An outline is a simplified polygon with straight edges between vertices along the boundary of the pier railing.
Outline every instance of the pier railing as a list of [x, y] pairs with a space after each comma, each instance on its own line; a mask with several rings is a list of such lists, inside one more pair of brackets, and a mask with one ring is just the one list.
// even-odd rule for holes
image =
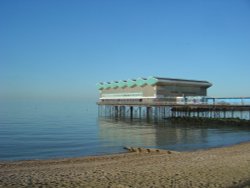
[[250, 107], [250, 102], [231, 102], [217, 101], [213, 99], [212, 101], [198, 102], [197, 103], [183, 102], [184, 103], [169, 101], [165, 101], [159, 100], [161, 101], [156, 100], [152, 101], [100, 101], [96, 103], [99, 105], [127, 105], [146, 106], [202, 106], [200, 107], [209, 106], [228, 107]]

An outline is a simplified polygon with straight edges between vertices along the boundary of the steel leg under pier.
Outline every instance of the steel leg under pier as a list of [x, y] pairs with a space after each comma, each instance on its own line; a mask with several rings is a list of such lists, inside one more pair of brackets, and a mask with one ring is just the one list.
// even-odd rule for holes
[[133, 119], [133, 106], [130, 106], [130, 118]]
[[146, 118], [149, 119], [151, 118], [152, 108], [150, 107], [146, 107]]

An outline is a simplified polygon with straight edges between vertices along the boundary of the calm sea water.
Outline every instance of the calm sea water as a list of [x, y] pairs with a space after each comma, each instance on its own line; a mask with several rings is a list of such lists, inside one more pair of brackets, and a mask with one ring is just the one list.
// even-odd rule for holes
[[148, 122], [136, 120], [132, 121], [126, 121], [98, 118], [97, 107], [94, 102], [70, 101], [57, 101], [0, 101], [0, 160], [20, 160], [39, 159], [58, 158], [75, 157], [125, 152], [122, 147], [127, 146], [135, 146], [167, 149], [181, 151], [193, 150], [225, 146], [234, 144], [246, 141], [250, 141], [250, 127], [232, 126], [224, 126], [212, 125], [208, 126], [190, 125], [172, 125], [167, 122]]

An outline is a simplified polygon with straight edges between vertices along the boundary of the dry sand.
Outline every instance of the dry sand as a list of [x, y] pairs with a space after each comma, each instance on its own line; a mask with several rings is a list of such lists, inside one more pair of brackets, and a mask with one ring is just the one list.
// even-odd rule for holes
[[218, 148], [193, 152], [172, 152], [162, 151], [158, 152], [154, 151], [149, 153], [144, 152], [112, 155], [106, 156], [78, 158], [70, 159], [54, 160], [25, 161], [6, 163], [0, 163], [0, 187], [81, 187], [118, 187], [122, 188], [127, 187], [191, 187], [250, 187], [250, 142], [223, 148]]

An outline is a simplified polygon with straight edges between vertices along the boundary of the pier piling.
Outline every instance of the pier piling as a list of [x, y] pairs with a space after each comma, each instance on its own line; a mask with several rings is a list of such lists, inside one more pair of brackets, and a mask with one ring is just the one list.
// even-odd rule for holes
[[172, 117], [180, 117], [184, 118], [187, 117], [210, 118], [233, 118], [246, 119], [250, 120], [250, 105], [246, 105], [244, 102], [244, 105], [227, 105], [205, 104], [194, 105], [192, 104], [181, 104], [183, 105], [178, 104], [170, 103], [172, 104], [166, 103], [140, 103], [140, 102], [132, 104], [125, 104], [127, 103], [120, 104], [112, 103], [108, 103], [100, 102], [98, 109], [98, 115], [108, 117], [123, 118], [128, 117], [131, 119], [137, 118], [140, 119], [145, 118], [149, 120], [152, 119], [156, 120], [161, 119]]

